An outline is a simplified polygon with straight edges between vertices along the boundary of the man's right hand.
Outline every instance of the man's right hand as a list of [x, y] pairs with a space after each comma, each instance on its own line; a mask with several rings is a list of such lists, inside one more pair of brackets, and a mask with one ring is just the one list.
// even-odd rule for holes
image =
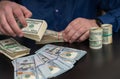
[[17, 18], [21, 23], [22, 24], [24, 25], [22, 26], [27, 26], [27, 24], [25, 20], [25, 18], [31, 17], [32, 15], [32, 13], [26, 8], [25, 7], [14, 2], [8, 1], [0, 1], [0, 33], [2, 33], [2, 34], [15, 37], [16, 36], [22, 37], [23, 35], [23, 34], [18, 25], [16, 22], [15, 18]]

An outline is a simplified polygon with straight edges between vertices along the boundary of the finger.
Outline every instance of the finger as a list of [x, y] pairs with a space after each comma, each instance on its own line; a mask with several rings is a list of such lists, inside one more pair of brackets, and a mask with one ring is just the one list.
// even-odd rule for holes
[[13, 10], [12, 10], [14, 14], [15, 18], [16, 16], [17, 18], [23, 26], [27, 26], [27, 24], [25, 18], [21, 9], [19, 8], [13, 8]]
[[81, 29], [81, 27], [80, 23], [76, 23], [72, 28], [67, 34], [65, 34], [66, 37], [65, 38], [71, 43], [75, 41], [79, 36], [79, 29]]
[[12, 29], [10, 27], [7, 21], [6, 20], [5, 16], [2, 16], [1, 25], [1, 26], [3, 29], [5, 33], [3, 34], [14, 36], [16, 36]]
[[19, 37], [23, 36], [23, 34], [21, 30], [16, 22], [16, 21], [12, 12], [12, 10], [8, 10], [8, 12], [6, 12], [6, 15], [7, 21], [11, 29], [13, 30], [14, 34], [19, 36]]
[[77, 32], [71, 37], [70, 42], [71, 43], [72, 43], [78, 39], [81, 35]]
[[72, 27], [78, 24], [79, 24], [79, 20], [76, 19], [72, 21], [67, 27], [64, 31], [66, 33], [67, 33], [72, 29], [70, 28], [74, 28]]
[[89, 31], [85, 32], [80, 38], [79, 36], [78, 42], [81, 42], [87, 39], [88, 39], [89, 35]]
[[32, 16], [32, 12], [27, 9], [26, 7], [22, 6], [20, 6], [22, 11], [23, 11], [25, 17], [28, 18]]
[[0, 34], [8, 35], [4, 30], [0, 24]]

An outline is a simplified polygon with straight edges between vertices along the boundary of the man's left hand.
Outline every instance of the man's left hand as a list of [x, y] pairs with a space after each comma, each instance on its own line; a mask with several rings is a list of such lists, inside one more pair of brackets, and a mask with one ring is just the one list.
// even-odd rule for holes
[[63, 37], [66, 43], [67, 42], [71, 43], [76, 42], [81, 42], [85, 40], [89, 37], [89, 29], [92, 27], [98, 27], [98, 25], [97, 25], [95, 20], [93, 19], [89, 20], [91, 19], [79, 18], [77, 18], [70, 23], [69, 24], [65, 30], [63, 32]]

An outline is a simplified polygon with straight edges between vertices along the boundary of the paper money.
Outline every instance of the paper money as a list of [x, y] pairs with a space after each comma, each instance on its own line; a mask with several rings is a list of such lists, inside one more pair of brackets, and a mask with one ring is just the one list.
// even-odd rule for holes
[[[39, 53], [35, 54], [40, 57], [40, 59], [45, 61], [44, 65], [45, 65], [49, 68], [46, 68], [50, 70], [47, 70], [47, 72], [43, 72], [46, 76], [49, 71], [49, 76], [47, 76], [47, 78], [51, 78], [59, 75], [69, 70], [70, 69], [72, 69], [68, 67], [62, 63], [58, 60], [57, 59], [53, 59], [49, 60], [48, 55], [47, 57]], [[43, 68], [40, 64], [39, 68], [43, 69]], [[46, 71], [46, 69], [45, 67], [44, 71]], [[47, 61], [46, 62], [46, 60], [47, 60]]]
[[[24, 33], [24, 37], [28, 38], [33, 40], [40, 41], [43, 35], [46, 30], [47, 26], [47, 22], [44, 20], [32, 19], [28, 18], [26, 19], [27, 25], [27, 27], [22, 28], [22, 32]], [[20, 27], [23, 27], [20, 23], [19, 21], [18, 24]]]
[[3, 52], [2, 53], [11, 59], [14, 59], [25, 55], [29, 54], [30, 50], [30, 49], [20, 44], [15, 40], [12, 38], [8, 38], [10, 39], [0, 40], [0, 48]]
[[[18, 24], [18, 25], [21, 29], [24, 35], [24, 37], [34, 40], [39, 42], [42, 38], [44, 33], [45, 33], [45, 32], [47, 28], [47, 22], [44, 20], [35, 19], [27, 18], [26, 21], [27, 22], [27, 26], [25, 27], [20, 23], [18, 19], [16, 19], [16, 21]], [[1, 31], [0, 34], [1, 35], [2, 35]]]
[[49, 69], [47, 63], [49, 60], [49, 59], [41, 55], [37, 56], [39, 55], [34, 55], [34, 57], [36, 68], [37, 70], [41, 71], [41, 74], [46, 78], [52, 77], [51, 76], [51, 74]]
[[62, 32], [58, 32], [50, 30], [46, 30], [44, 36], [43, 34], [43, 39], [42, 37], [41, 41], [37, 42], [39, 41], [36, 41], [36, 44], [44, 44], [49, 43], [60, 42], [64, 42], [62, 34]]
[[97, 27], [93, 27], [90, 29], [89, 42], [90, 48], [94, 49], [98, 49], [102, 48], [102, 40], [103, 30], [101, 28]]
[[74, 66], [70, 64], [73, 64], [82, 57], [86, 54], [86, 51], [79, 50], [65, 47], [59, 46], [48, 44], [46, 45], [42, 48], [37, 51], [36, 53], [39, 53], [49, 58], [50, 59], [56, 59], [57, 57], [57, 61], [58, 59], [61, 63], [65, 63], [63, 64], [69, 67], [70, 68], [71, 68]]
[[24, 57], [13, 60], [12, 62], [14, 65], [13, 64], [14, 68], [14, 79], [37, 79], [37, 73], [35, 68], [35, 64], [33, 58], [33, 56], [26, 56], [28, 57]]
[[14, 74], [15, 78], [13, 79], [46, 79], [50, 78], [55, 77], [69, 70], [74, 67], [75, 62], [81, 58], [86, 54], [86, 51], [80, 50], [75, 49], [66, 47], [58, 46], [50, 44], [46, 45], [40, 49], [35, 52], [36, 54], [33, 55], [20, 58], [18, 58], [12, 61], [12, 63], [14, 67]]
[[101, 27], [103, 30], [103, 39], [102, 43], [105, 44], [111, 44], [112, 42], [112, 25], [110, 24], [102, 24]]

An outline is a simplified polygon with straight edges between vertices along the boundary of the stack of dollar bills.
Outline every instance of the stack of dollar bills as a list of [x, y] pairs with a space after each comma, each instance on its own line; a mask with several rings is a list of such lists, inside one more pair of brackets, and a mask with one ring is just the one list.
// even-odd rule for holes
[[20, 44], [15, 40], [12, 38], [8, 38], [10, 39], [0, 40], [0, 52], [2, 53], [8, 57], [13, 60], [14, 59], [25, 55], [29, 54], [30, 50], [30, 49]]
[[22, 29], [23, 34], [24, 32], [24, 37], [37, 41], [40, 41], [42, 37], [43, 36], [45, 31], [46, 31], [47, 27], [47, 22], [44, 20], [32, 19], [28, 18], [26, 19], [27, 25], [27, 27], [22, 28], [23, 26], [18, 20], [17, 22], [20, 28], [21, 26]]
[[35, 52], [37, 54], [31, 55], [26, 57], [18, 58], [12, 61], [12, 63], [14, 67], [14, 79], [45, 79], [55, 77], [69, 70], [74, 67], [75, 62], [83, 57], [87, 52], [82, 50], [79, 50], [71, 48], [59, 46], [54, 45], [50, 44], [48, 44], [46, 45], [40, 49]]
[[62, 37], [62, 32], [58, 32], [51, 30], [49, 30], [47, 29], [44, 34], [41, 40], [42, 41], [36, 41], [36, 44], [44, 44], [58, 42], [64, 42], [63, 35]]

